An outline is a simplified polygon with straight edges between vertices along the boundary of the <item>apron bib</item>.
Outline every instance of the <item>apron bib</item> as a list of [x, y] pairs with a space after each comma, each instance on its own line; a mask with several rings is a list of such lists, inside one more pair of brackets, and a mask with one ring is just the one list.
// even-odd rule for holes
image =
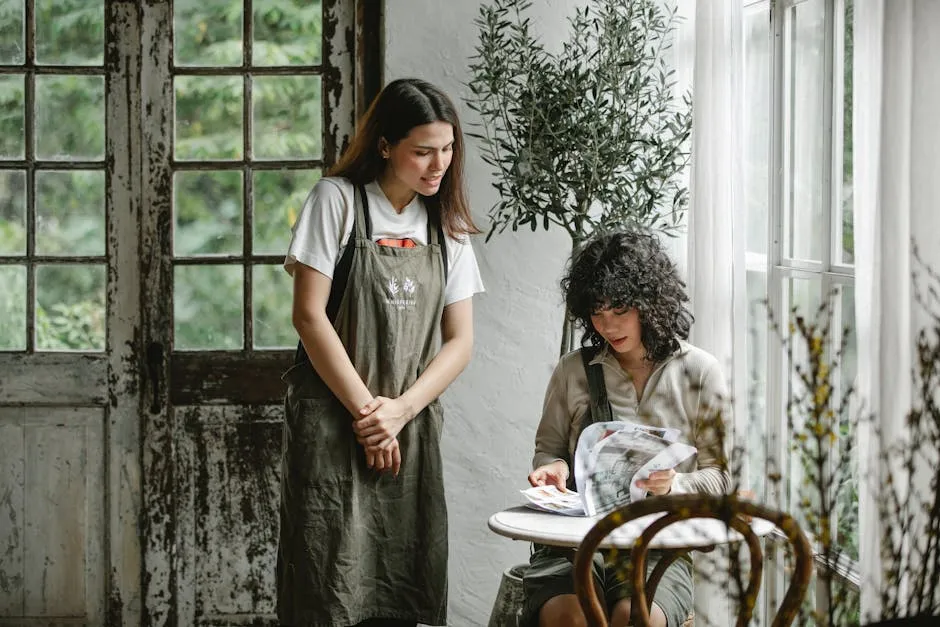
[[[352, 428], [352, 417], [305, 360], [301, 359], [283, 376], [287, 383], [282, 472], [281, 525], [277, 572], [277, 604], [280, 623], [294, 627], [337, 627], [353, 625], [371, 618], [395, 618], [433, 625], [446, 625], [447, 583], [447, 519], [440, 446], [443, 417], [441, 405], [436, 399], [397, 435], [403, 460], [398, 478], [366, 467], [364, 449], [357, 443]], [[354, 246], [348, 281], [333, 324], [360, 376], [374, 396], [398, 397], [410, 387], [439, 350], [444, 287], [443, 244], [436, 229], [429, 228], [427, 247], [399, 248], [380, 246], [372, 241], [365, 191], [359, 186], [353, 235], [347, 246]]]

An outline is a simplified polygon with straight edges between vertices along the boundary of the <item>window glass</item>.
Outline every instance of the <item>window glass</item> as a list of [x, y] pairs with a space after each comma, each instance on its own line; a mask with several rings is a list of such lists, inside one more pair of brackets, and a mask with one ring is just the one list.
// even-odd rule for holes
[[26, 219], [26, 172], [21, 170], [0, 170], [0, 256], [7, 255], [25, 255], [26, 251], [27, 228]]
[[238, 349], [243, 347], [243, 268], [237, 265], [178, 265], [174, 272], [174, 346], [181, 350], [202, 349], [207, 350]]
[[0, 265], [0, 285], [5, 286], [0, 292], [0, 350], [26, 350], [26, 332], [27, 328], [26, 319], [26, 265]]
[[105, 111], [104, 105], [105, 81], [103, 76], [59, 75], [35, 76], [36, 92], [36, 155], [38, 159], [96, 161], [103, 160], [105, 143], [104, 115]]
[[275, 3], [257, 1], [253, 3], [253, 65], [260, 66], [316, 65], [321, 62], [322, 36], [322, 12], [320, 0], [282, 0]]
[[[243, 2], [239, 0], [173, 0], [174, 28], [174, 61], [177, 66], [201, 66], [221, 67], [242, 65], [243, 57], [243, 44], [242, 40], [244, 15]], [[267, 3], [263, 2], [255, 2], [262, 5]], [[284, 4], [279, 1], [277, 5]]]
[[843, 119], [843, 137], [841, 205], [841, 241], [842, 263], [854, 264], [854, 210], [852, 194], [853, 178], [853, 83], [852, 79], [854, 50], [853, 40], [854, 0], [845, 0], [843, 51], [843, 75], [844, 89], [842, 115]]
[[792, 8], [792, 83], [789, 101], [792, 113], [791, 126], [791, 167], [789, 227], [787, 233], [789, 257], [817, 261], [822, 259], [824, 230], [817, 227], [823, 220], [825, 204], [829, 196], [828, 184], [830, 166], [826, 149], [825, 134], [830, 127], [825, 117], [825, 101], [831, 84], [827, 82], [825, 40], [825, 0], [808, 0]]
[[35, 174], [36, 188], [36, 251], [38, 255], [59, 256], [101, 256], [105, 254], [105, 174], [103, 170], [72, 170], [68, 171], [40, 171]]
[[80, 2], [57, 0], [35, 0], [36, 48], [36, 63], [47, 65], [102, 65], [104, 53], [104, 0], [84, 0]]
[[24, 75], [19, 74], [0, 75], [0, 160], [9, 159], [22, 159], [25, 154], [25, 90]]
[[174, 255], [179, 256], [210, 255], [240, 255], [242, 251], [242, 225], [243, 203], [242, 174], [238, 171], [187, 171], [174, 173]]
[[35, 341], [37, 350], [64, 351], [102, 351], [105, 347], [105, 300], [106, 268], [105, 264], [66, 264], [46, 265], [36, 266], [36, 308]]
[[745, 196], [747, 223], [747, 248], [749, 252], [767, 254], [768, 222], [770, 195], [770, 152], [772, 103], [771, 98], [771, 37], [768, 5], [753, 5], [745, 10], [745, 33], [747, 53], [745, 57], [745, 118], [744, 123], [745, 151]]

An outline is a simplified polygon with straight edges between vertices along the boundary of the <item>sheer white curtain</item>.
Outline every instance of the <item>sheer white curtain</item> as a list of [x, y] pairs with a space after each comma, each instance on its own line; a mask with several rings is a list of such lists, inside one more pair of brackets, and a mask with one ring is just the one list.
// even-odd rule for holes
[[[743, 200], [742, 170], [743, 46], [742, 6], [740, 0], [721, 0], [710, 2], [680, 3], [694, 41], [693, 76], [693, 127], [691, 185], [691, 205], [689, 214], [688, 253], [690, 293], [695, 320], [692, 342], [715, 355], [726, 369], [728, 377], [743, 384], [743, 377], [737, 378], [732, 369], [736, 329], [744, 329], [744, 298], [734, 298], [743, 294], [743, 273], [735, 273], [733, 269], [744, 265], [744, 225], [738, 223], [743, 213], [738, 210]], [[745, 397], [743, 388], [737, 396]]]
[[691, 50], [691, 56], [679, 60], [690, 66], [693, 101], [692, 157], [687, 245], [689, 290], [695, 321], [692, 332], [692, 343], [712, 353], [722, 365], [732, 387], [735, 419], [734, 431], [741, 433], [746, 423], [746, 362], [734, 355], [744, 355], [746, 335], [746, 277], [743, 271], [746, 240], [744, 200], [743, 157], [744, 35], [742, 3], [738, 0], [718, 0], [711, 2], [684, 0], [679, 3], [679, 14], [683, 21], [679, 49]]
[[912, 247], [916, 243], [924, 260], [934, 268], [940, 268], [940, 135], [936, 116], [940, 108], [940, 75], [935, 66], [940, 53], [940, 4], [934, 0], [866, 0], [855, 3], [854, 124], [854, 191], [857, 288], [856, 305], [859, 348], [859, 387], [863, 401], [876, 417], [873, 425], [863, 425], [860, 435], [860, 562], [863, 615], [878, 615], [881, 562], [879, 546], [882, 529], [875, 505], [880, 484], [873, 478], [878, 476], [879, 429], [886, 444], [904, 436], [904, 417], [911, 406], [914, 333], [925, 323], [924, 314], [913, 300], [911, 272], [913, 268]]
[[[690, 212], [688, 222], [688, 268], [689, 288], [695, 320], [691, 342], [716, 356], [732, 384], [737, 425], [743, 425], [746, 394], [743, 360], [733, 360], [736, 344], [743, 355], [746, 308], [744, 271], [734, 273], [734, 267], [743, 268], [745, 227], [741, 222], [743, 199], [742, 168], [743, 34], [741, 0], [678, 1], [678, 12], [682, 19], [677, 44], [680, 83], [691, 81], [693, 97], [693, 123]], [[727, 596], [709, 563], [716, 559], [696, 560], [697, 569], [705, 573], [705, 577], [697, 581], [695, 592], [696, 625], [730, 625]]]

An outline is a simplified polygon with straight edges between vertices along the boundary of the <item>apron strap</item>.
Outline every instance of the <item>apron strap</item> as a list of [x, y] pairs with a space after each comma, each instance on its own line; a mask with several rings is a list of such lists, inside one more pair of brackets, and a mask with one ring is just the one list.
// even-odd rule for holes
[[[430, 212], [428, 212], [427, 241], [430, 245], [438, 244], [440, 248], [443, 268], [443, 276], [445, 285], [448, 277], [448, 259], [446, 245], [446, 240], [444, 236], [442, 224], [438, 215], [434, 215]], [[432, 223], [436, 228], [432, 229]]]
[[[355, 248], [355, 239], [360, 236], [370, 237], [371, 233], [371, 223], [368, 212], [368, 202], [364, 186], [357, 186], [358, 196], [354, 193], [354, 223], [350, 237], [334, 270], [329, 298], [326, 309], [328, 319], [334, 323], [347, 285]], [[309, 362], [309, 357], [306, 353], [301, 341], [298, 341], [298, 345], [295, 353], [294, 364]], [[366, 228], [362, 234], [362, 226]]]
[[[368, 198], [366, 193], [364, 185], [357, 185], [358, 196], [355, 198], [360, 202], [354, 202], [355, 208], [355, 218], [353, 230], [355, 237], [360, 239], [371, 240], [372, 234], [372, 225], [369, 210]], [[352, 236], [349, 242], [352, 243]]]

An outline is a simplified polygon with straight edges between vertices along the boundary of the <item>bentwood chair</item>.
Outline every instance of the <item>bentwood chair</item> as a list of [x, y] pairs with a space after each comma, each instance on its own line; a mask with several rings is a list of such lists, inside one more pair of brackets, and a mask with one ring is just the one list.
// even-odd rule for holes
[[793, 623], [810, 583], [813, 565], [812, 551], [809, 542], [797, 523], [791, 516], [734, 495], [682, 494], [648, 498], [616, 509], [596, 523], [581, 542], [575, 557], [575, 590], [590, 627], [608, 627], [606, 612], [598, 597], [592, 578], [592, 558], [605, 538], [618, 527], [630, 521], [653, 514], [664, 514], [648, 526], [636, 541], [630, 553], [632, 588], [632, 620], [634, 627], [650, 627], [650, 611], [655, 590], [667, 567], [677, 559], [692, 550], [709, 550], [715, 547], [696, 547], [666, 550], [649, 577], [645, 580], [647, 553], [651, 540], [663, 529], [679, 521], [696, 518], [718, 519], [741, 535], [750, 552], [750, 566], [747, 586], [738, 610], [737, 627], [745, 627], [751, 618], [762, 579], [763, 557], [760, 540], [749, 524], [750, 519], [762, 519], [770, 522], [783, 532], [793, 549], [795, 560], [791, 581], [771, 627], [787, 627]]

